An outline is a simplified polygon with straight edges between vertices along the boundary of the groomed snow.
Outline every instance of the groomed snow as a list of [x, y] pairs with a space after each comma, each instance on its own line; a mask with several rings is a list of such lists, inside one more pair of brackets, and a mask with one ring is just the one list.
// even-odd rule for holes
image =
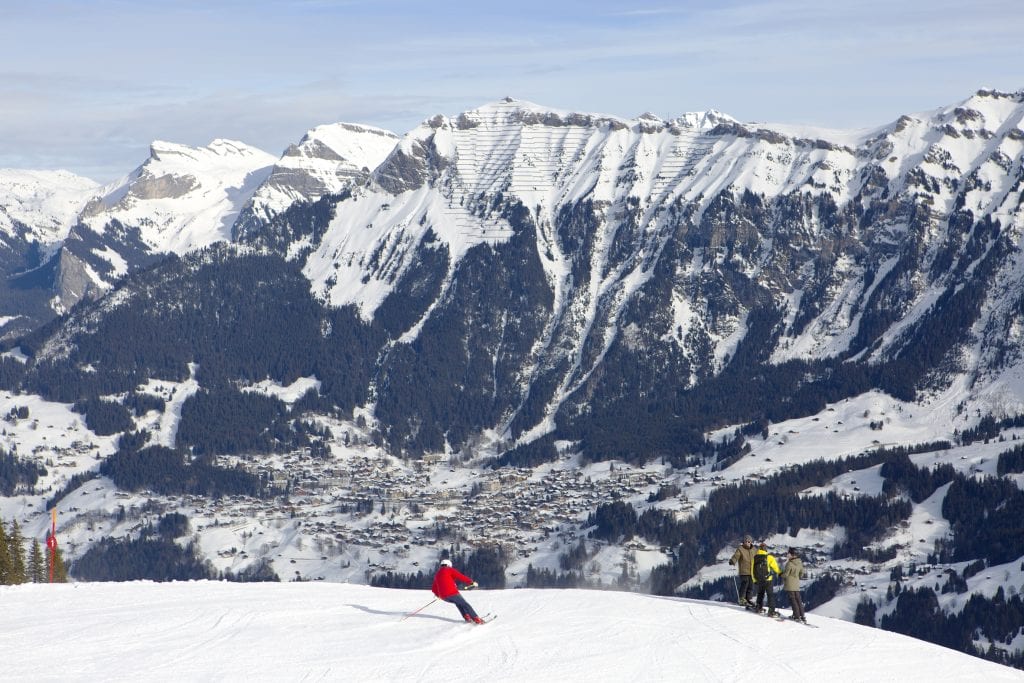
[[0, 630], [4, 635], [3, 679], [22, 681], [516, 681], [738, 681], [756, 675], [759, 680], [814, 681], [1022, 681], [1024, 673], [912, 638], [813, 615], [809, 616], [819, 629], [769, 620], [723, 604], [626, 593], [558, 590], [482, 590], [465, 594], [479, 612], [494, 610], [501, 617], [482, 628], [462, 623], [454, 607], [437, 601], [404, 621], [402, 616], [430, 602], [429, 591], [394, 590], [328, 583], [238, 584], [211, 582], [154, 583], [133, 582], [53, 585], [33, 584], [0, 588]]

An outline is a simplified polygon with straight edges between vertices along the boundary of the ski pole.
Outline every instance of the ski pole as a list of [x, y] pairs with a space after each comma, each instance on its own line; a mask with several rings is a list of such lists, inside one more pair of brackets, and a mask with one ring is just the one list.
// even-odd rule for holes
[[437, 601], [438, 598], [435, 598], [425, 605], [418, 609], [403, 616], [401, 620], [402, 621], [416, 614], [425, 609]]
[[735, 574], [732, 577], [737, 596], [737, 601], [741, 603], [742, 603], [742, 599], [739, 592], [737, 580]]

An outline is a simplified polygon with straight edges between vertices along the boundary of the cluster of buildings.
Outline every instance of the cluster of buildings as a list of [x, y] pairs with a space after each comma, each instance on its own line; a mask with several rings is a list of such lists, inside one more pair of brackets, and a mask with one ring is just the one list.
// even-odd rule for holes
[[549, 466], [539, 470], [508, 468], [494, 470], [451, 466], [439, 456], [408, 462], [382, 455], [373, 459], [364, 455], [324, 459], [299, 451], [253, 463], [237, 458], [221, 458], [221, 466], [242, 465], [264, 477], [289, 495], [265, 500], [231, 496], [220, 500], [193, 499], [192, 518], [222, 525], [243, 524], [243, 520], [280, 521], [290, 523], [324, 558], [340, 558], [340, 562], [364, 561], [372, 571], [415, 571], [418, 547], [454, 544], [462, 546], [500, 546], [508, 558], [532, 556], [540, 544], [554, 536], [565, 544], [577, 539], [581, 522], [601, 504], [616, 500], [641, 501], [665, 482], [659, 473], [625, 466], [587, 474], [575, 466]]

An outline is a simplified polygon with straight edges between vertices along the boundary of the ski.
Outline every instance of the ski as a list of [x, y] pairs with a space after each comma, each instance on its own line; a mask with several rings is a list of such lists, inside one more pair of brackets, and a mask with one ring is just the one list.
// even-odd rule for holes
[[819, 628], [819, 626], [812, 624], [808, 622], [804, 622], [787, 618], [782, 619], [782, 621], [790, 622], [798, 624], [812, 628]]
[[481, 625], [489, 623], [498, 617], [493, 613], [488, 613], [480, 617], [481, 621], [480, 623], [474, 622], [468, 622], [471, 623], [477, 623], [477, 625]]
[[798, 623], [805, 626], [816, 629], [821, 627], [814, 624], [804, 621], [799, 621], [788, 619], [785, 621], [793, 621], [794, 623]]
[[790, 617], [783, 617], [781, 620], [792, 623], [799, 624], [812, 628], [819, 628], [819, 626], [810, 623], [806, 621], [801, 621], [793, 619]]
[[768, 613], [763, 611], [759, 611], [755, 608], [747, 607], [745, 610], [759, 616], [770, 618], [780, 621], [786, 619], [777, 612], [773, 615], [769, 615]]

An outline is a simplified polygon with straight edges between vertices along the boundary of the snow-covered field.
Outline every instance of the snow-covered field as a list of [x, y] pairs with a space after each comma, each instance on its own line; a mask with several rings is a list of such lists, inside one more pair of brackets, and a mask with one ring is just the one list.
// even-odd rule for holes
[[437, 601], [406, 620], [402, 617], [430, 601], [429, 592], [380, 589], [348, 584], [306, 583], [264, 584], [134, 582], [0, 587], [0, 628], [4, 657], [0, 679], [16, 681], [513, 681], [738, 681], [755, 675], [762, 680], [811, 681], [1023, 681], [1024, 673], [918, 640], [811, 614], [818, 629], [758, 617], [729, 605], [626, 593], [560, 590], [482, 590], [465, 594], [479, 612], [493, 611], [501, 617], [483, 627], [462, 623], [455, 608]]

